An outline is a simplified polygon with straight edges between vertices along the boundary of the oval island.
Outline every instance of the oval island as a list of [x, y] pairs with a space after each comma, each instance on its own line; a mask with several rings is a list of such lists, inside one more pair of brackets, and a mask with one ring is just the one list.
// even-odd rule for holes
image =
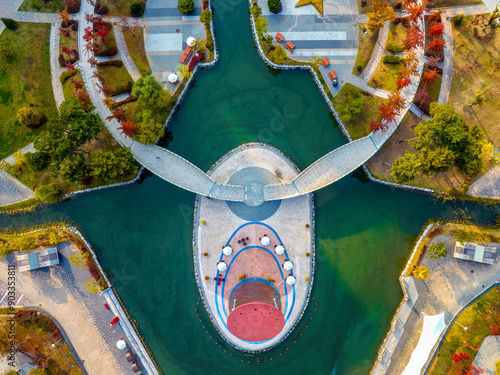
[[196, 279], [202, 299], [215, 327], [223, 338], [235, 348], [249, 352], [265, 351], [279, 344], [288, 336], [302, 316], [309, 300], [314, 272], [314, 208], [311, 194], [283, 200], [264, 201], [264, 185], [291, 181], [300, 172], [294, 164], [278, 150], [265, 144], [252, 143], [243, 145], [231, 151], [215, 164], [208, 173], [216, 182], [245, 187], [245, 202], [232, 202], [213, 199], [198, 195], [195, 206], [193, 243]]

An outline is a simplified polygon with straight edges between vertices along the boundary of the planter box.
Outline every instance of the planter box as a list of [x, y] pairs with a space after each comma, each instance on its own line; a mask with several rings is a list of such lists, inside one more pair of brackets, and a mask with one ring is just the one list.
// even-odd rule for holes
[[280, 13], [282, 10], [282, 4], [280, 1], [280, 4], [279, 9], [275, 11], [271, 11], [271, 13], [276, 14]]

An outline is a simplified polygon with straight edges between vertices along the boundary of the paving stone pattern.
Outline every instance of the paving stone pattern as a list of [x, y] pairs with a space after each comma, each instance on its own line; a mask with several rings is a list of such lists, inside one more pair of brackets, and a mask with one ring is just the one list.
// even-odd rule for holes
[[483, 369], [485, 375], [497, 375], [496, 368], [496, 362], [500, 361], [500, 336], [487, 336], [483, 341], [475, 357], [473, 362], [473, 366], [477, 368]]

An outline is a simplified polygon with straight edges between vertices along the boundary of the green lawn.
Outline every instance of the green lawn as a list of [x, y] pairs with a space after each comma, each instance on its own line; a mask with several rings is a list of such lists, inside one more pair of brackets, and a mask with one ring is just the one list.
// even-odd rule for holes
[[63, 0], [54, 0], [45, 6], [43, 4], [43, 0], [25, 0], [19, 9], [21, 11], [39, 12], [54, 13], [58, 11], [62, 11], [66, 8], [63, 4]]
[[[378, 119], [377, 106], [381, 104], [381, 99], [366, 92], [363, 96], [365, 110], [361, 116], [351, 121], [347, 121], [341, 116], [342, 121], [346, 127], [353, 140], [368, 136], [371, 132], [369, 126], [370, 122]], [[346, 83], [335, 97], [333, 101], [334, 108], [338, 111], [339, 105], [342, 99], [346, 87], [352, 87], [351, 83]]]
[[406, 37], [407, 33], [406, 34], [406, 29], [400, 21], [397, 25], [393, 23], [395, 22], [390, 22], [389, 32], [388, 35], [386, 46], [387, 46], [387, 44], [392, 43], [402, 46], [402, 44]]
[[17, 113], [19, 109], [29, 104], [39, 104], [40, 112], [49, 117], [56, 115], [57, 110], [51, 84], [49, 46], [50, 25], [38, 23], [19, 23], [19, 27], [15, 32], [7, 29], [0, 35], [0, 39], [7, 47], [9, 56], [0, 60], [0, 119], [0, 160], [32, 142], [40, 128], [34, 130], [20, 124], [17, 120]]
[[[452, 358], [455, 353], [469, 353], [472, 359], [476, 356], [476, 351], [466, 347], [466, 345], [479, 347], [486, 336], [489, 335], [489, 327], [492, 325], [497, 325], [500, 320], [500, 300], [498, 296], [500, 292], [500, 287], [496, 286], [490, 290], [476, 301], [466, 308], [458, 317], [455, 321], [468, 328], [466, 331], [456, 324], [452, 324], [430, 368], [429, 374], [436, 375], [458, 374], [461, 369], [463, 363], [453, 363]], [[470, 364], [471, 361], [462, 361], [466, 364]]]
[[60, 37], [60, 45], [59, 54], [63, 54], [63, 55], [65, 59], [69, 57], [65, 54], [64, 55], [62, 51], [61, 46], [65, 46], [73, 50], [77, 50], [78, 52], [78, 31], [73, 31], [70, 26], [69, 30], [70, 32], [70, 38], [64, 38], [61, 34]]
[[[486, 132], [488, 140], [493, 143], [496, 147], [500, 147], [500, 128], [498, 124], [500, 113], [500, 30], [496, 30], [493, 38], [488, 41], [479, 41], [474, 36], [474, 27], [469, 27], [474, 16], [466, 16], [460, 26], [455, 26], [452, 21], [454, 42], [453, 51], [454, 60], [453, 77], [450, 92], [449, 101], [468, 124], [476, 123]], [[489, 87], [485, 103], [474, 105], [471, 109], [469, 106], [478, 90], [482, 90]]]
[[98, 71], [102, 78], [101, 82], [109, 84], [110, 91], [107, 96], [113, 96], [121, 94], [127, 92], [131, 91], [133, 81], [128, 72], [125, 66], [118, 67], [112, 66], [98, 66]]
[[[427, 114], [429, 114], [429, 107], [430, 103], [435, 102], [439, 99], [440, 90], [442, 81], [440, 78], [436, 78], [433, 82], [429, 83], [426, 88], [422, 79], [421, 79], [417, 90], [417, 94], [425, 89], [429, 94], [431, 98], [429, 104], [422, 110]], [[430, 67], [428, 65], [424, 65], [423, 74], [428, 72]], [[418, 106], [418, 103], [414, 100], [414, 104]], [[439, 77], [443, 76], [440, 72]]]
[[[359, 24], [359, 37], [360, 41], [359, 43], [357, 56], [356, 60], [352, 74], [359, 76], [365, 68], [369, 61], [373, 52], [379, 33], [378, 29], [375, 33], [368, 31], [367, 35], [364, 34], [362, 30], [366, 27], [366, 24]], [[359, 66], [361, 66], [361, 70], [356, 69]]]
[[135, 27], [133, 30], [133, 34], [124, 33], [124, 37], [126, 42], [128, 51], [140, 73], [144, 76], [152, 74], [145, 52], [143, 32], [143, 28], [139, 27]]
[[[71, 82], [71, 78], [76, 81], [83, 81], [82, 76], [80, 70], [78, 70], [77, 74], [72, 77], [67, 79], [62, 85], [65, 99], [67, 100], [73, 97], [74, 97], [74, 93], [76, 93], [76, 91], [73, 86]], [[83, 90], [86, 91], [84, 86]]]
[[130, 7], [134, 3], [140, 3], [144, 1], [138, 0], [99, 0], [99, 5], [108, 7], [108, 11], [106, 15], [115, 16], [120, 16], [122, 15], [131, 16]]
[[397, 91], [396, 79], [400, 76], [399, 70], [402, 64], [386, 64], [381, 60], [372, 77], [368, 83], [368, 85], [375, 88], [393, 92]]

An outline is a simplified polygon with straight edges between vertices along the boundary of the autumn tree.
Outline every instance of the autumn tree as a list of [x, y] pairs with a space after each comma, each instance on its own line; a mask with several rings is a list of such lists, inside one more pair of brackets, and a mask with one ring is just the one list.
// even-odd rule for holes
[[84, 88], [84, 84], [83, 81], [73, 79], [73, 77], [71, 77], [70, 80], [75, 91], [82, 90]]
[[409, 51], [419, 47], [423, 47], [425, 43], [425, 32], [420, 30], [418, 27], [414, 26], [407, 29], [407, 34], [404, 41], [402, 42], [404, 50]]
[[72, 37], [69, 29], [59, 27], [59, 31], [61, 36], [67, 39], [73, 39]]
[[447, 250], [445, 242], [442, 241], [430, 246], [429, 246], [427, 250], [431, 259], [434, 259], [436, 262], [439, 258], [443, 257], [447, 257]]
[[387, 1], [372, 1], [372, 12], [369, 12], [367, 15], [369, 19], [367, 25], [368, 29], [372, 32], [375, 32], [381, 28], [385, 27], [385, 22], [390, 21], [394, 21], [397, 16], [393, 9]]
[[120, 123], [126, 121], [127, 119], [128, 114], [127, 114], [126, 110], [125, 110], [121, 108], [114, 108], [116, 109], [112, 110], [112, 115], [109, 116], [105, 119], [108, 121], [115, 119]]
[[176, 69], [180, 77], [184, 79], [184, 78], [188, 79], [192, 77], [193, 73], [194, 72], [190, 71], [188, 66], [184, 64], [181, 65], [176, 68]]
[[76, 70], [76, 68], [71, 62], [67, 62], [69, 63], [66, 63], [66, 68], [69, 70]]
[[135, 134], [137, 131], [137, 124], [133, 123], [130, 119], [121, 123], [121, 126], [117, 129], [122, 131], [121, 132], [121, 133], [128, 137], [132, 138]]
[[440, 38], [435, 38], [437, 39], [433, 39], [433, 41], [429, 44], [428, 49], [429, 50], [436, 52], [441, 52], [445, 45], [445, 41], [444, 40]]
[[107, 97], [103, 99], [103, 102], [110, 111], [114, 110], [118, 105], [115, 99]]
[[405, 8], [406, 8], [406, 19], [410, 26], [417, 26], [422, 17], [425, 12], [428, 12], [428, 9], [425, 7], [427, 2], [426, 0], [422, 0], [420, 1], [415, 3], [407, 4]]
[[436, 78], [441, 79], [441, 75], [440, 77], [439, 72], [436, 68], [432, 68], [422, 74], [422, 80], [424, 84], [424, 86], [426, 86], [432, 83]]
[[428, 112], [428, 107], [432, 99], [432, 98], [429, 92], [425, 86], [424, 88], [415, 95], [415, 99], [414, 99], [420, 109], [425, 112]]
[[410, 77], [407, 76], [403, 77], [399, 77], [396, 82], [398, 91], [399, 90], [403, 90], [402, 89], [412, 83]]
[[419, 280], [427, 279], [430, 277], [430, 273], [428, 269], [424, 266], [415, 266], [414, 271], [413, 269], [412, 273], [418, 281]]
[[439, 36], [443, 35], [444, 29], [444, 24], [442, 23], [436, 23], [430, 27], [429, 32], [431, 35], [435, 36]]
[[84, 109], [88, 109], [92, 104], [91, 98], [90, 97], [88, 93], [84, 90], [80, 91], [78, 91], [73, 94], [74, 97], [79, 100], [79, 101], [82, 105]]
[[278, 45], [276, 45], [274, 50], [270, 51], [268, 55], [269, 59], [278, 65], [283, 63], [287, 56], [286, 52], [282, 46]]
[[62, 25], [67, 27], [68, 23], [69, 23], [70, 19], [69, 13], [65, 10], [61, 11], [63, 12], [58, 12], [59, 16], [59, 18], [62, 22]]

